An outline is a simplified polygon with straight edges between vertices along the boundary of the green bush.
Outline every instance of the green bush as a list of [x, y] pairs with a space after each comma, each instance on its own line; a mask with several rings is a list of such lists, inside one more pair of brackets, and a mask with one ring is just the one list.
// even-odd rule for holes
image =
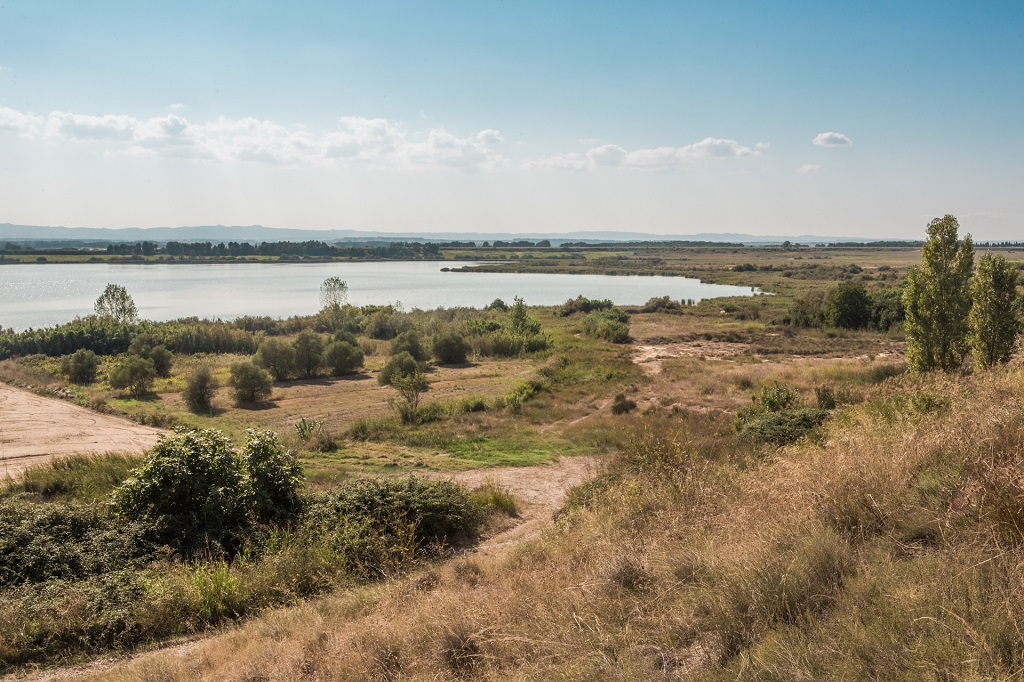
[[381, 371], [377, 380], [380, 385], [390, 385], [395, 378], [401, 376], [410, 376], [421, 371], [421, 366], [408, 352], [402, 351], [397, 354], [392, 356]]
[[129, 347], [128, 352], [139, 357], [150, 360], [153, 364], [157, 376], [169, 378], [173, 361], [173, 354], [155, 340], [154, 336], [148, 333], [143, 333], [136, 336], [132, 341]]
[[434, 358], [440, 364], [460, 364], [466, 362], [468, 354], [472, 348], [462, 335], [453, 331], [438, 334], [434, 336], [431, 345]]
[[394, 356], [405, 351], [417, 361], [421, 363], [426, 361], [429, 356], [426, 350], [420, 341], [419, 336], [415, 330], [410, 329], [400, 334], [392, 340], [390, 347], [389, 355]]
[[364, 364], [364, 353], [356, 344], [341, 340], [334, 340], [324, 350], [324, 364], [329, 367], [332, 376], [339, 376], [353, 373]]
[[600, 339], [619, 344], [629, 342], [629, 314], [613, 308], [609, 310], [599, 310], [588, 315], [584, 322], [584, 332], [586, 336]]
[[272, 395], [273, 383], [269, 373], [250, 362], [239, 362], [231, 365], [229, 384], [233, 388], [236, 402], [241, 404], [252, 403], [268, 399]]
[[211, 408], [211, 403], [218, 385], [212, 375], [209, 367], [202, 365], [195, 369], [190, 376], [183, 392], [183, 398], [190, 411], [195, 413], [207, 411]]
[[108, 376], [108, 382], [113, 389], [127, 389], [134, 398], [140, 398], [150, 392], [156, 376], [156, 370], [152, 361], [135, 355], [128, 355], [111, 369]]
[[596, 311], [612, 309], [613, 305], [612, 301], [607, 299], [601, 300], [591, 300], [581, 295], [574, 299], [569, 299], [558, 308], [557, 314], [562, 317], [566, 317], [578, 312], [590, 313]]
[[274, 338], [267, 338], [260, 345], [254, 360], [257, 365], [269, 371], [275, 381], [283, 381], [292, 376], [295, 371], [296, 360], [293, 346], [280, 339]]
[[90, 384], [94, 382], [100, 362], [99, 358], [92, 350], [80, 349], [73, 354], [62, 359], [61, 368], [62, 372], [70, 382], [78, 384]]
[[313, 378], [318, 374], [320, 368], [323, 363], [324, 345], [323, 339], [317, 334], [308, 330], [300, 333], [293, 343], [293, 349], [295, 364], [298, 374], [304, 378]]
[[862, 329], [867, 327], [871, 322], [874, 309], [874, 302], [862, 283], [849, 281], [841, 283], [829, 292], [825, 299], [823, 310], [823, 320], [826, 326], [851, 329]]
[[259, 524], [284, 524], [298, 509], [298, 488], [301, 482], [301, 470], [292, 453], [283, 450], [272, 432], [247, 431], [247, 441], [238, 455], [229, 440], [218, 430], [180, 431], [160, 441], [146, 456], [141, 467], [112, 494], [111, 508], [119, 518], [138, 520], [151, 527], [154, 538], [187, 555], [203, 552], [233, 552], [242, 544], [250, 528]]
[[828, 411], [820, 408], [803, 408], [778, 412], [767, 412], [748, 418], [740, 424], [739, 432], [741, 437], [759, 443], [765, 443], [777, 445], [784, 445], [795, 442], [821, 424], [828, 417]]

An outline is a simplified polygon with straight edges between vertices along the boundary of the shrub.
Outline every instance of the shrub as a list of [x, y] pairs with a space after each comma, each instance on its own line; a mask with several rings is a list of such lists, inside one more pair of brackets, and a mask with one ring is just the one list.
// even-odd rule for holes
[[417, 415], [420, 398], [429, 388], [426, 377], [422, 372], [418, 371], [411, 374], [401, 374], [392, 377], [390, 383], [400, 394], [401, 400], [393, 403], [403, 423], [413, 423], [417, 421]]
[[96, 373], [100, 363], [99, 358], [92, 350], [80, 349], [73, 354], [62, 359], [61, 368], [62, 372], [72, 383], [81, 384], [89, 384], [95, 381]]
[[389, 305], [370, 314], [364, 325], [367, 335], [371, 338], [382, 340], [390, 340], [411, 328], [412, 324], [406, 315], [396, 310]]
[[823, 320], [826, 326], [852, 329], [863, 329], [871, 322], [874, 305], [873, 301], [861, 282], [842, 282], [829, 292], [824, 302], [823, 313]]
[[629, 315], [622, 311], [614, 309], [591, 312], [584, 322], [584, 333], [589, 337], [602, 339], [614, 343], [625, 343], [629, 341]]
[[308, 330], [300, 333], [293, 343], [293, 350], [296, 370], [303, 378], [313, 378], [318, 374], [320, 368], [323, 363], [324, 347], [323, 339], [317, 334]]
[[431, 346], [434, 358], [440, 364], [460, 364], [466, 362], [468, 354], [472, 348], [460, 333], [449, 331], [434, 336]]
[[298, 510], [297, 490], [301, 482], [301, 468], [292, 454], [283, 450], [272, 432], [247, 431], [247, 441], [240, 454], [236, 455], [229, 440], [218, 430], [180, 431], [160, 441], [146, 456], [141, 467], [112, 494], [111, 508], [118, 517], [139, 520], [151, 527], [154, 537], [189, 556], [201, 551], [232, 552], [240, 546], [249, 528], [256, 524], [283, 523]]
[[742, 422], [739, 431], [741, 437], [760, 443], [765, 443], [777, 445], [787, 445], [798, 440], [822, 423], [828, 416], [827, 410], [816, 408], [803, 408], [778, 412], [767, 412], [747, 419]]
[[133, 355], [126, 357], [113, 367], [108, 376], [108, 381], [113, 389], [127, 389], [134, 398], [139, 398], [150, 392], [156, 375], [156, 371], [152, 361]]
[[254, 360], [257, 365], [269, 371], [276, 381], [281, 381], [290, 377], [295, 369], [295, 353], [293, 347], [280, 339], [272, 338], [267, 338], [260, 345]]
[[428, 358], [428, 353], [420, 341], [419, 336], [416, 331], [410, 329], [400, 334], [392, 340], [390, 347], [389, 355], [393, 356], [403, 352], [407, 353], [411, 356], [418, 362], [425, 362]]
[[581, 295], [574, 299], [569, 299], [558, 308], [557, 314], [562, 317], [566, 317], [578, 312], [590, 313], [595, 311], [611, 309], [613, 306], [613, 302], [607, 299], [601, 300], [591, 300]]
[[152, 361], [157, 375], [161, 377], [169, 377], [174, 356], [163, 345], [159, 344], [151, 334], [144, 333], [136, 336], [132, 341], [128, 349], [129, 353]]
[[241, 403], [252, 403], [267, 399], [271, 396], [273, 385], [270, 374], [251, 362], [239, 362], [231, 365], [229, 384], [234, 390], [236, 402]]
[[825, 296], [823, 291], [809, 291], [793, 303], [785, 319], [786, 323], [794, 326], [807, 328], [824, 326], [824, 314]]
[[211, 402], [217, 388], [217, 384], [212, 375], [209, 367], [202, 365], [195, 369], [189, 378], [182, 395], [184, 400], [190, 411], [198, 413], [211, 409]]
[[637, 408], [636, 402], [620, 393], [621, 394], [616, 395], [612, 404], [611, 409], [612, 413], [617, 415], [627, 413]]
[[484, 310], [493, 310], [502, 312], [506, 312], [509, 310], [509, 306], [500, 298], [495, 298], [491, 303], [484, 307]]
[[420, 371], [420, 364], [407, 352], [402, 351], [391, 357], [379, 374], [377, 380], [380, 385], [390, 385], [395, 377], [412, 375]]
[[358, 346], [347, 341], [334, 340], [324, 350], [324, 363], [330, 370], [332, 376], [339, 376], [352, 373], [362, 366], [364, 361], [364, 353]]

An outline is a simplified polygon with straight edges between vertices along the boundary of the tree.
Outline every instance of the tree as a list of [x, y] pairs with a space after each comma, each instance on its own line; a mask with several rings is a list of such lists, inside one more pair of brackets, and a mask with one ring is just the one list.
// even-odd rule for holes
[[320, 288], [320, 297], [321, 307], [320, 316], [322, 321], [332, 330], [342, 328], [345, 321], [345, 314], [344, 310], [348, 299], [348, 290], [347, 283], [338, 277], [331, 277], [324, 280]]
[[152, 361], [135, 355], [129, 355], [112, 368], [108, 377], [108, 381], [113, 389], [127, 389], [132, 396], [137, 399], [149, 393], [156, 375], [156, 371]]
[[284, 380], [291, 376], [295, 367], [295, 355], [293, 346], [277, 338], [267, 338], [260, 345], [254, 360], [256, 364], [268, 370], [276, 381]]
[[923, 262], [920, 267], [914, 266], [910, 268], [904, 294], [906, 317], [904, 328], [908, 344], [908, 360], [911, 368], [921, 371], [936, 369], [952, 371], [960, 368], [968, 349], [968, 316], [971, 308], [970, 281], [973, 269], [973, 244], [971, 236], [967, 235], [962, 241], [958, 239], [958, 222], [951, 214], [934, 220], [927, 226], [928, 238], [922, 250]]
[[414, 374], [421, 371], [420, 365], [408, 352], [402, 351], [391, 357], [378, 376], [378, 383], [381, 385], [391, 385], [395, 378]]
[[421, 396], [428, 390], [428, 383], [425, 375], [421, 371], [417, 370], [410, 374], [397, 375], [391, 379], [391, 386], [396, 389], [401, 397], [401, 401], [394, 404], [397, 412], [403, 422], [408, 423], [415, 421]]
[[443, 364], [460, 364], [466, 362], [468, 354], [472, 348], [462, 335], [454, 331], [448, 331], [435, 335], [432, 341], [432, 353], [438, 363]]
[[163, 345], [157, 343], [157, 339], [150, 334], [144, 333], [134, 337], [128, 349], [129, 353], [152, 361], [158, 376], [166, 378], [170, 376], [173, 362], [173, 354]]
[[95, 314], [100, 317], [109, 318], [121, 324], [133, 324], [138, 322], [138, 310], [132, 298], [123, 286], [108, 283], [103, 292], [96, 300], [94, 306]]
[[1021, 316], [1022, 299], [1018, 292], [1019, 272], [1015, 264], [1008, 262], [1003, 256], [986, 253], [981, 257], [971, 289], [972, 305], [969, 316], [971, 350], [977, 367], [981, 369], [1007, 362], [1015, 350], [1023, 326]]
[[72, 383], [83, 384], [89, 384], [94, 381], [100, 362], [99, 358], [92, 350], [80, 349], [73, 354], [62, 359], [61, 370]]
[[324, 364], [330, 368], [332, 376], [338, 376], [351, 373], [363, 365], [364, 359], [364, 353], [359, 347], [346, 341], [332, 341], [326, 348], [324, 354]]
[[317, 334], [307, 330], [300, 333], [293, 343], [293, 349], [295, 360], [295, 365], [300, 375], [306, 378], [311, 378], [317, 375], [323, 362], [324, 344], [323, 339]]
[[523, 299], [518, 296], [514, 298], [514, 303], [509, 310], [508, 326], [510, 331], [514, 334], [527, 335], [534, 335], [540, 332], [540, 322], [528, 315], [527, 309]]
[[211, 403], [217, 387], [217, 383], [206, 365], [201, 365], [190, 375], [183, 393], [183, 398], [191, 412], [205, 412], [211, 408]]
[[234, 391], [236, 402], [241, 404], [252, 403], [268, 399], [271, 395], [273, 386], [270, 374], [251, 362], [241, 362], [231, 365], [229, 383]]
[[851, 329], [862, 329], [867, 327], [871, 321], [873, 310], [873, 301], [863, 285], [858, 282], [843, 282], [829, 292], [826, 298], [823, 311], [824, 321], [827, 326]]
[[426, 361], [429, 355], [420, 340], [418, 333], [415, 330], [411, 329], [400, 334], [391, 341], [389, 355], [396, 355], [402, 352], [406, 352], [419, 362]]

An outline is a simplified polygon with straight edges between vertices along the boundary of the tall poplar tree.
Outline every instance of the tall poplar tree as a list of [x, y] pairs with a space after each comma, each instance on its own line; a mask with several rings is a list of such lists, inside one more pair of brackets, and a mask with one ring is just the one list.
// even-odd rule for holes
[[930, 222], [927, 229], [928, 238], [922, 250], [923, 261], [920, 267], [911, 267], [903, 296], [906, 313], [904, 329], [908, 344], [908, 358], [911, 368], [923, 371], [937, 369], [952, 371], [960, 368], [968, 350], [968, 318], [971, 308], [970, 282], [973, 270], [974, 251], [972, 238], [968, 234], [962, 241], [958, 237], [959, 223], [953, 215], [947, 215]]
[[1007, 362], [1017, 346], [1018, 338], [1024, 325], [1021, 318], [1021, 297], [1017, 289], [1020, 276], [1018, 268], [1002, 256], [986, 253], [981, 257], [971, 289], [973, 302], [969, 317], [971, 351], [976, 365], [980, 369]]

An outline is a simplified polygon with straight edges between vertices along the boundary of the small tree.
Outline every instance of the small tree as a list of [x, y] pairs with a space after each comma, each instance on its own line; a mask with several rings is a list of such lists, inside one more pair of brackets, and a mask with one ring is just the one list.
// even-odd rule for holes
[[136, 336], [130, 344], [128, 352], [132, 354], [152, 361], [157, 375], [165, 378], [170, 376], [173, 362], [173, 355], [150, 334], [143, 333]]
[[904, 294], [906, 316], [904, 327], [908, 345], [908, 362], [913, 369], [924, 371], [935, 369], [951, 371], [961, 368], [968, 346], [968, 316], [971, 308], [970, 281], [973, 269], [973, 244], [970, 234], [962, 241], [958, 239], [958, 223], [955, 217], [948, 215], [930, 222], [928, 228], [928, 238], [922, 250], [923, 262], [921, 266], [910, 268]]
[[286, 343], [280, 339], [271, 337], [264, 340], [260, 345], [254, 360], [256, 364], [268, 370], [276, 381], [281, 381], [290, 377], [295, 370], [295, 353], [292, 345]]
[[324, 354], [324, 364], [330, 368], [332, 376], [339, 376], [352, 373], [364, 364], [364, 353], [358, 346], [344, 341], [333, 341], [326, 348]]
[[406, 352], [419, 362], [424, 362], [429, 356], [429, 355], [421, 342], [418, 333], [414, 330], [410, 329], [400, 334], [391, 341], [389, 354], [393, 356], [402, 352]]
[[437, 362], [441, 364], [460, 364], [466, 362], [468, 354], [472, 348], [462, 335], [454, 331], [436, 334], [432, 341], [432, 353]]
[[425, 375], [418, 370], [410, 374], [400, 375], [391, 378], [391, 386], [397, 390], [400, 396], [401, 400], [396, 403], [395, 407], [402, 421], [406, 423], [414, 422], [418, 411], [418, 407], [422, 394], [428, 390], [428, 383]]
[[100, 362], [99, 358], [92, 350], [80, 349], [73, 354], [62, 359], [61, 368], [63, 374], [67, 376], [69, 381], [78, 384], [89, 384], [94, 381]]
[[518, 296], [514, 298], [514, 303], [509, 310], [508, 326], [510, 331], [514, 334], [527, 335], [534, 335], [540, 332], [540, 322], [534, 318], [529, 316], [527, 310], [524, 300]]
[[408, 376], [421, 371], [420, 364], [407, 352], [403, 351], [391, 357], [378, 376], [378, 383], [381, 385], [391, 385], [395, 378], [402, 376]]
[[827, 326], [851, 329], [862, 329], [867, 327], [871, 321], [874, 305], [871, 297], [862, 284], [858, 282], [843, 282], [830, 291], [826, 298], [823, 312], [824, 322]]
[[981, 257], [971, 289], [973, 302], [969, 317], [971, 351], [976, 365], [980, 369], [1007, 362], [1016, 348], [1022, 328], [1021, 309], [1021, 298], [1018, 292], [1019, 270], [1002, 256], [985, 253]]
[[320, 295], [321, 309], [320, 314], [321, 320], [332, 330], [344, 327], [345, 317], [344, 311], [348, 298], [348, 288], [346, 282], [335, 276], [325, 279], [320, 288]]
[[138, 322], [138, 310], [132, 298], [123, 286], [108, 283], [103, 292], [96, 300], [94, 306], [95, 314], [100, 317], [112, 319], [120, 324], [133, 324]]
[[113, 389], [127, 389], [132, 396], [137, 399], [145, 395], [151, 391], [153, 382], [156, 377], [156, 372], [152, 361], [133, 355], [129, 355], [112, 368], [108, 376], [108, 381]]
[[267, 399], [271, 396], [273, 385], [270, 374], [251, 362], [241, 362], [231, 365], [229, 384], [233, 388], [236, 402], [241, 404], [252, 403]]
[[208, 366], [202, 365], [195, 369], [188, 380], [182, 397], [191, 411], [196, 413], [210, 410], [217, 385]]
[[293, 343], [293, 349], [295, 360], [295, 365], [300, 375], [306, 378], [311, 378], [317, 375], [323, 362], [324, 344], [323, 339], [316, 333], [307, 330], [300, 333]]

